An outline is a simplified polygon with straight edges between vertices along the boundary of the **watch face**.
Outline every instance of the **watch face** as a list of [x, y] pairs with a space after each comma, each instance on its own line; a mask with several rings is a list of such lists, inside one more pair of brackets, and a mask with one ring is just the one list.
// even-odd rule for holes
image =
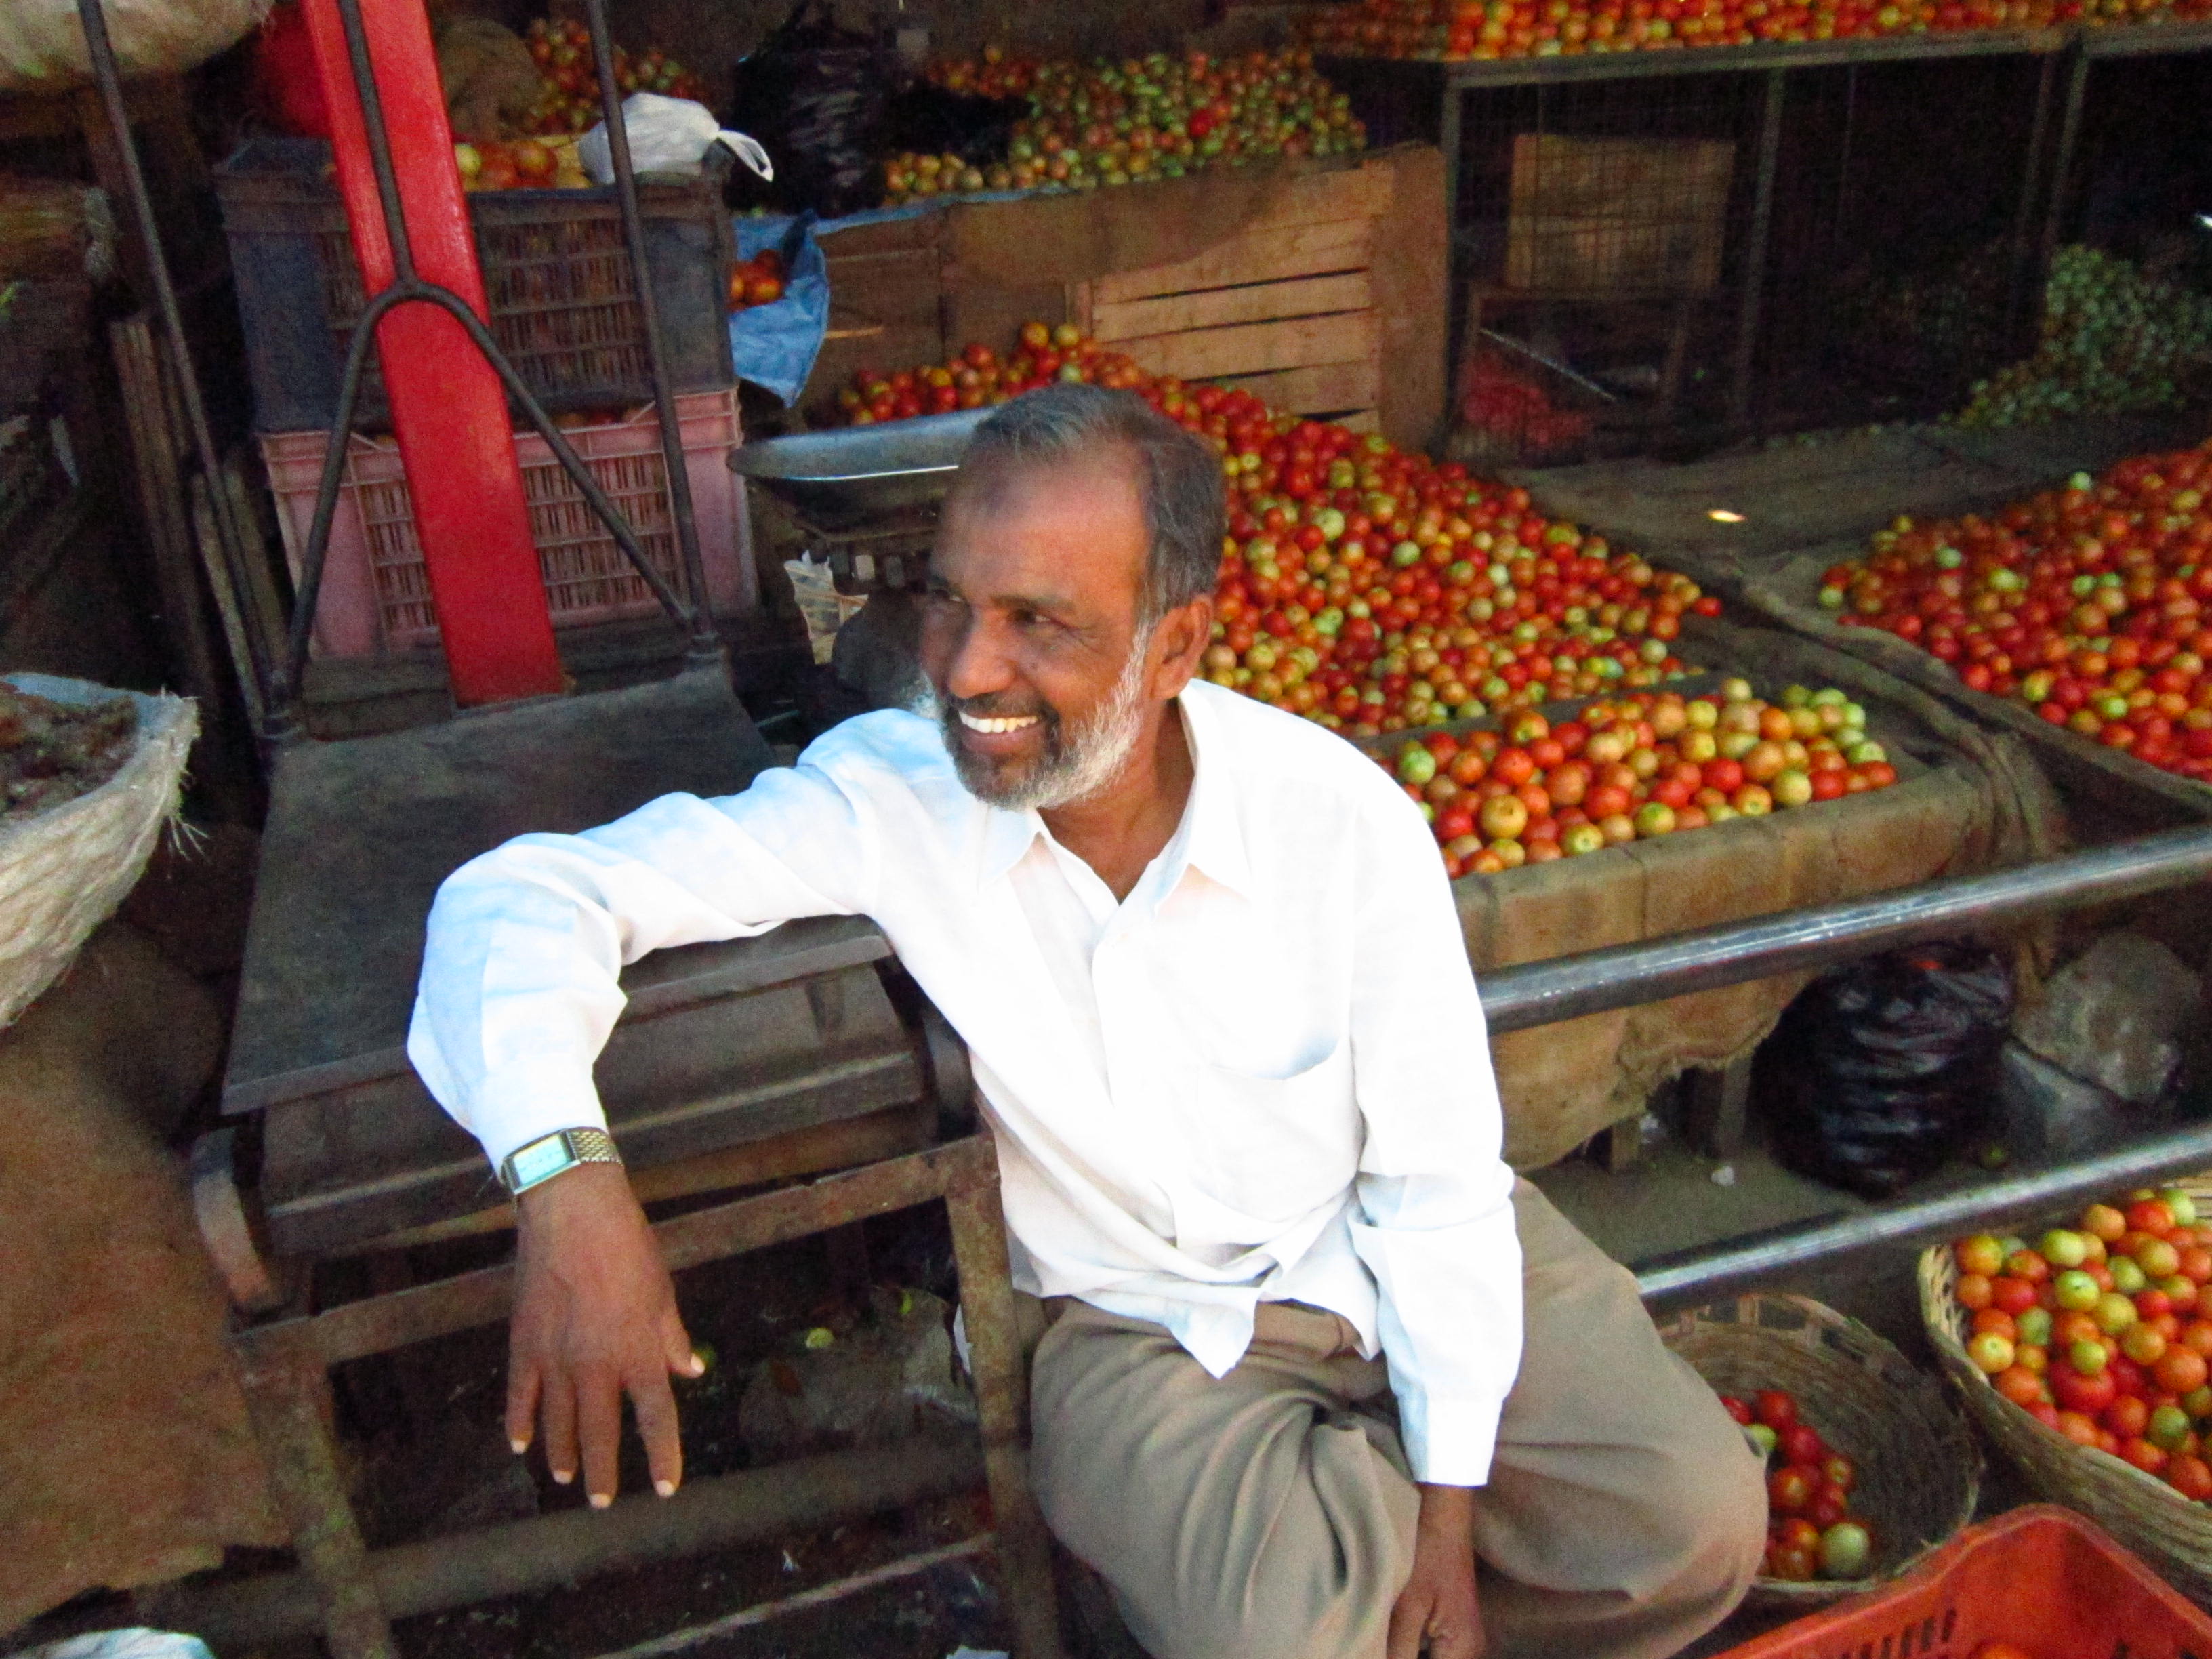
[[556, 1133], [515, 1152], [511, 1159], [514, 1186], [520, 1190], [568, 1168], [575, 1161], [565, 1137]]

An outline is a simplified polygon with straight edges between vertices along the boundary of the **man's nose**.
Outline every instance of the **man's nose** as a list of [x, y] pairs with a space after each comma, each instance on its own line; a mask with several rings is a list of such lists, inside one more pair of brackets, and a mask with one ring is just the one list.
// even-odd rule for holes
[[1018, 678], [1006, 647], [1003, 631], [990, 617], [970, 612], [939, 641], [936, 671], [939, 692], [950, 699], [961, 702], [994, 695], [1008, 690]]

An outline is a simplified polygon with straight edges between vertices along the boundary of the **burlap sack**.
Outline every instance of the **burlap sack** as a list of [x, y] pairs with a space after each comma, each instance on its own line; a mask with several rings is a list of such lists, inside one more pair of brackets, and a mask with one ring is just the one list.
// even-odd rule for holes
[[180, 1167], [156, 1132], [176, 1121], [213, 1080], [222, 1043], [222, 1016], [213, 996], [120, 922], [95, 935], [65, 979], [0, 1036], [0, 1101], [13, 1109], [5, 1158], [0, 1158], [0, 1632], [90, 1588], [147, 1585], [220, 1564], [226, 1545], [279, 1546], [288, 1536], [271, 1507], [225, 1335], [228, 1306], [198, 1241]]

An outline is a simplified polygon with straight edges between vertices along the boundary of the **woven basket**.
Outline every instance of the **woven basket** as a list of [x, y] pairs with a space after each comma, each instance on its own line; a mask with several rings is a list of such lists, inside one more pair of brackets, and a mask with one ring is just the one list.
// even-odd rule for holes
[[[1923, 1322], [1943, 1367], [1984, 1431], [2018, 1467], [2038, 1495], [2088, 1516], [2129, 1548], [2146, 1558], [2175, 1586], [2199, 1604], [2212, 1607], [2212, 1508], [2185, 1498], [2164, 1482], [2103, 1451], [2078, 1447], [1998, 1394], [1990, 1379], [1971, 1363], [1965, 1348], [1972, 1315], [1955, 1302], [1956, 1261], [1949, 1246], [1937, 1244], [1923, 1252], [1917, 1270]], [[2212, 1176], [2174, 1182], [2212, 1212]]]
[[1796, 1397], [1802, 1415], [1834, 1449], [1853, 1459], [1860, 1474], [1852, 1510], [1872, 1524], [1877, 1551], [1873, 1571], [1864, 1580], [1800, 1582], [1759, 1577], [1748, 1597], [1751, 1605], [1807, 1611], [1863, 1591], [1910, 1570], [1972, 1520], [1978, 1490], [1981, 1459], [1971, 1433], [1947, 1401], [1942, 1386], [1869, 1328], [1806, 1297], [1754, 1292], [1681, 1316], [1661, 1328], [1666, 1345], [1719, 1393], [1747, 1399], [1760, 1389], [1782, 1389]]

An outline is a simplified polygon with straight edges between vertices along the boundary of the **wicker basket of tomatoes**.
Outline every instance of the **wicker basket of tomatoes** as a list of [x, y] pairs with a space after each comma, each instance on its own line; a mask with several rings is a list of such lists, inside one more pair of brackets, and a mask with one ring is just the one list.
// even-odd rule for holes
[[[1766, 1565], [1750, 1592], [1752, 1604], [1809, 1611], [1907, 1571], [1971, 1521], [1978, 1492], [1981, 1459], [1972, 1436], [1945, 1396], [1942, 1385], [1869, 1328], [1806, 1297], [1753, 1293], [1682, 1315], [1662, 1328], [1667, 1346], [1711, 1384], [1762, 1445], [1771, 1440], [1769, 1486], [1773, 1510]], [[1820, 1537], [1800, 1545], [1811, 1559], [1791, 1564], [1790, 1532], [1808, 1528]], [[1838, 1540], [1838, 1522], [1863, 1534]]]
[[1929, 1249], [1918, 1264], [1923, 1315], [1932, 1344], [1972, 1414], [2041, 1496], [2087, 1514], [2198, 1602], [2212, 1605], [2212, 1177], [2088, 1206], [2071, 1226], [2046, 1231], [2033, 1243], [1984, 1234]]

